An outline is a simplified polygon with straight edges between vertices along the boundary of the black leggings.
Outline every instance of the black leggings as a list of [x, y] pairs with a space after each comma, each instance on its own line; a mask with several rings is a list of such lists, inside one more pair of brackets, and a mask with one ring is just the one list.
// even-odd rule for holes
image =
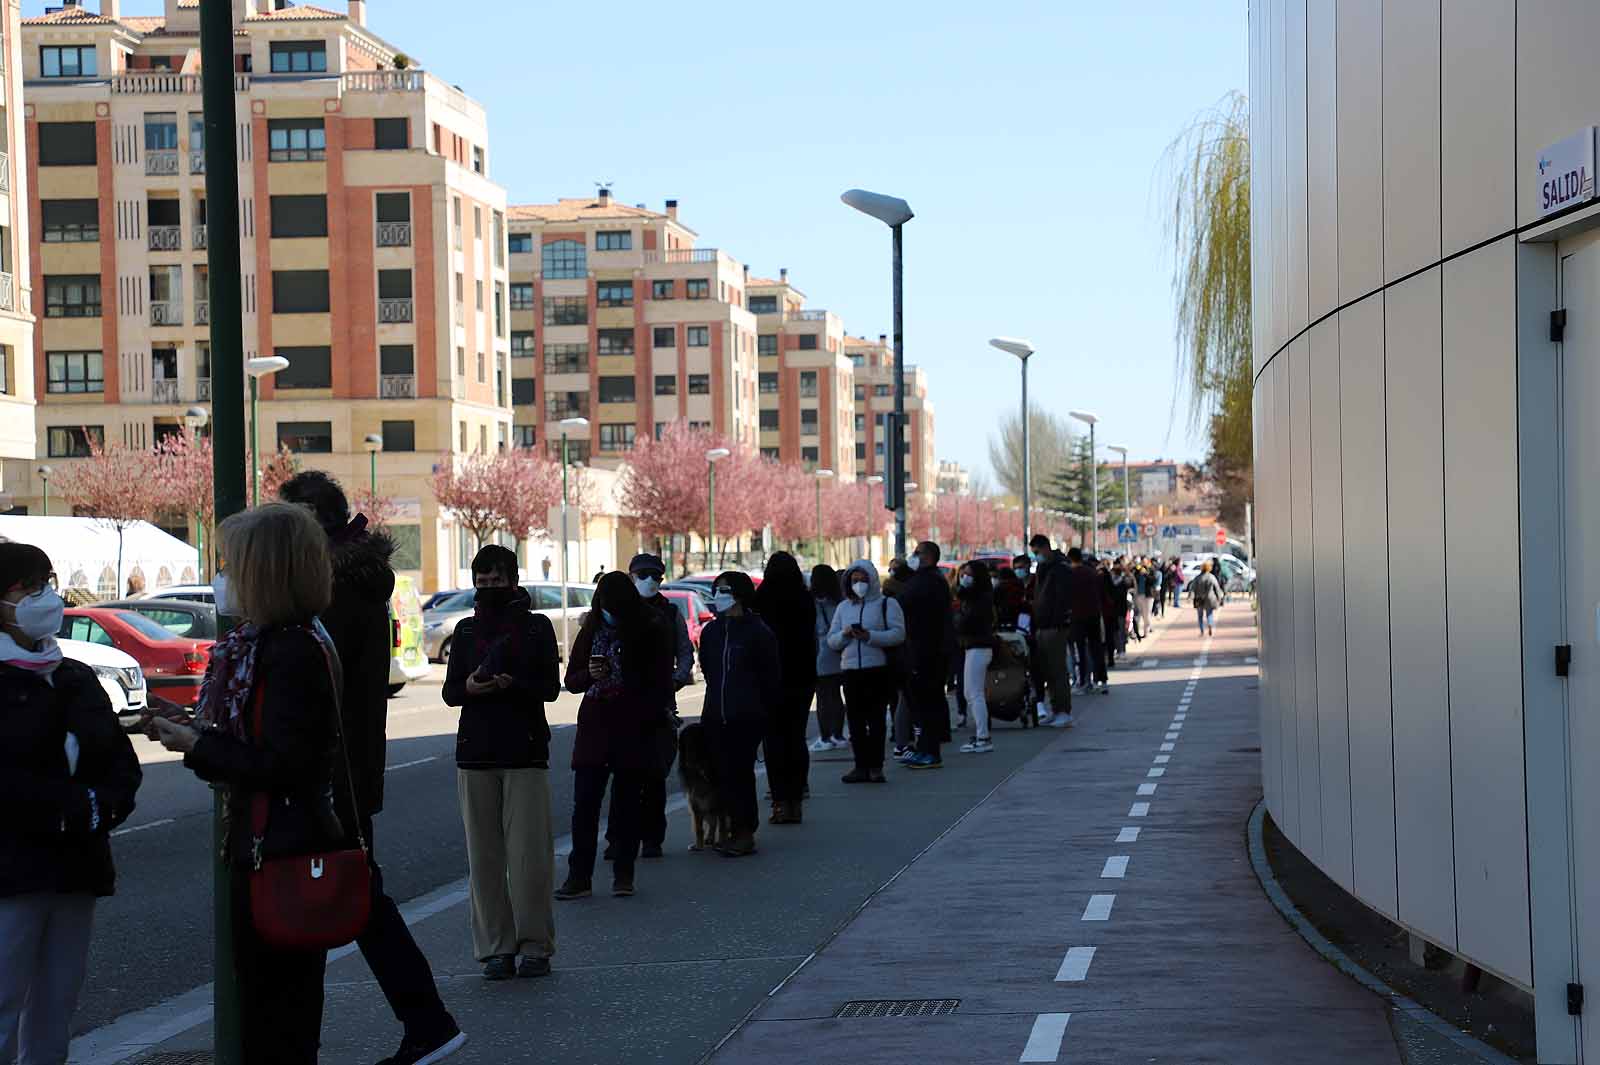
[[851, 735], [850, 740], [858, 769], [881, 770], [884, 763], [886, 736], [886, 715], [898, 697], [897, 679], [886, 666], [862, 670], [846, 670], [843, 675], [843, 686]]
[[803, 798], [809, 770], [809, 753], [806, 743], [809, 712], [813, 691], [810, 685], [792, 687], [784, 686], [777, 707], [771, 708], [765, 743], [766, 760], [773, 799], [777, 801], [798, 801]]
[[752, 833], [760, 826], [756, 795], [755, 768], [756, 751], [763, 739], [763, 729], [758, 725], [724, 725], [708, 717], [701, 720], [707, 725], [706, 736], [716, 762], [718, 791], [722, 804], [730, 819], [732, 831], [736, 834]]
[[835, 740], [844, 738], [845, 710], [842, 689], [842, 674], [818, 677], [816, 693], [816, 709], [819, 737], [825, 740]]

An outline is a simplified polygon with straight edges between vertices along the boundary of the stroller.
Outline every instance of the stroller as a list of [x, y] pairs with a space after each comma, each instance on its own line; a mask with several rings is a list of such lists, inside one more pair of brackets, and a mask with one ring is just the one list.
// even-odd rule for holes
[[1025, 633], [1012, 630], [1002, 630], [996, 633], [997, 642], [986, 678], [985, 692], [991, 721], [1018, 722], [1024, 729], [1037, 724], [1032, 710], [1035, 704], [1029, 669], [1030, 655], [1028, 642]]

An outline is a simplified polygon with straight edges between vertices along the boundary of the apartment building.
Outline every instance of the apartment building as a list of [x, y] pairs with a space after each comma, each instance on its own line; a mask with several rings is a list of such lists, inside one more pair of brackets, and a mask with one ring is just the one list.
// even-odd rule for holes
[[958, 462], [942, 459], [938, 464], [938, 471], [936, 477], [936, 490], [940, 493], [964, 495], [969, 492], [971, 479], [969, 470]]
[[[282, 444], [306, 467], [327, 469], [355, 488], [368, 483], [368, 435], [381, 437], [377, 488], [399, 504], [397, 568], [420, 574], [426, 587], [455, 580], [468, 541], [439, 513], [427, 485], [441, 452], [489, 452], [512, 442], [505, 191], [488, 177], [487, 119], [482, 106], [423, 70], [367, 28], [363, 0], [351, 0], [345, 13], [257, 0], [234, 0], [245, 350], [230, 357], [278, 354], [289, 368], [261, 381], [260, 435], [263, 453]], [[160, 16], [122, 16], [118, 0], [102, 0], [98, 13], [73, 5], [23, 22], [21, 66], [26, 80], [30, 266], [45, 294], [35, 328], [38, 452], [57, 465], [87, 454], [91, 438], [145, 448], [180, 428], [185, 408], [211, 400], [211, 350], [197, 0], [167, 0]]]
[[608, 466], [622, 459], [636, 440], [681, 418], [750, 446], [757, 442], [757, 321], [748, 308], [744, 267], [720, 249], [696, 246], [697, 234], [679, 220], [677, 200], [666, 200], [663, 212], [620, 203], [603, 187], [594, 196], [509, 208], [511, 381], [516, 446], [548, 448], [551, 455], [560, 455], [559, 421], [580, 416], [589, 422], [587, 439], [571, 439], [572, 458]]
[[[25, 167], [19, 0], [6, 0], [0, 7], [0, 491], [15, 498], [19, 480], [35, 458], [32, 290], [28, 248], [27, 175]], [[21, 466], [14, 474], [5, 468], [11, 461]], [[0, 513], [9, 508], [9, 504], [0, 504]]]
[[[886, 335], [880, 334], [876, 340], [846, 336], [844, 349], [854, 371], [854, 433], [856, 466], [861, 476], [887, 476], [888, 415], [894, 411], [894, 351]], [[939, 466], [935, 450], [934, 404], [928, 397], [927, 375], [919, 366], [905, 365], [905, 464], [907, 481], [917, 483], [916, 493], [931, 499], [937, 490]]]
[[787, 269], [782, 269], [778, 279], [750, 278], [748, 290], [750, 309], [757, 316], [761, 445], [763, 455], [812, 470], [825, 467], [843, 479], [854, 479], [856, 466], [853, 429], [853, 366], [844, 351], [845, 332], [838, 316], [828, 310], [804, 308], [805, 295], [789, 282]]

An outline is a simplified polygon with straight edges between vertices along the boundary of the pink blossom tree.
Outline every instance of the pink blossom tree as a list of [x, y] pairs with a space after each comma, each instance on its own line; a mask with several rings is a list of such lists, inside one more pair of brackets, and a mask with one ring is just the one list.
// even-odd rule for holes
[[165, 503], [160, 479], [151, 477], [152, 455], [147, 451], [131, 449], [118, 444], [105, 446], [91, 436], [89, 457], [74, 464], [57, 475], [58, 490], [77, 512], [115, 530], [117, 538], [116, 588], [123, 589], [122, 562], [125, 530], [140, 521], [152, 519]]
[[499, 512], [503, 527], [520, 542], [548, 531], [550, 509], [561, 501], [561, 482], [560, 467], [553, 461], [525, 448], [502, 453], [489, 460], [489, 476], [494, 509]]
[[386, 531], [400, 512], [399, 504], [392, 496], [373, 493], [369, 487], [357, 488], [349, 494], [349, 503], [353, 514], [359, 514], [366, 517], [369, 529], [376, 531]]
[[[621, 476], [620, 499], [624, 506], [636, 515], [640, 534], [671, 537], [685, 533], [685, 549], [680, 560], [680, 573], [688, 570], [687, 532], [707, 527], [707, 450], [721, 445], [711, 432], [690, 428], [686, 421], [680, 420], [665, 427], [659, 439], [648, 438], [637, 441]], [[723, 485], [719, 483], [718, 502], [723, 500]]]
[[154, 462], [150, 473], [161, 508], [177, 512], [183, 516], [186, 525], [192, 518], [196, 524], [202, 574], [210, 570], [209, 560], [215, 556], [215, 543], [211, 533], [215, 523], [214, 480], [214, 454], [210, 437], [196, 433], [191, 429], [159, 441], [154, 449]]
[[475, 453], [455, 457], [446, 452], [434, 467], [432, 487], [436, 499], [440, 506], [450, 511], [456, 523], [472, 534], [478, 546], [482, 547], [494, 533], [506, 527], [502, 507], [501, 486], [497, 481], [494, 459], [486, 455]]

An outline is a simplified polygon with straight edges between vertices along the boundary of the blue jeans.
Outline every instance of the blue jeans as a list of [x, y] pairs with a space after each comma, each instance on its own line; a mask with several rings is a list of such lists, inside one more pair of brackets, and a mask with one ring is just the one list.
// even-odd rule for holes
[[1208, 628], [1213, 624], [1215, 611], [1213, 608], [1196, 607], [1196, 611], [1201, 635], [1205, 635]]

